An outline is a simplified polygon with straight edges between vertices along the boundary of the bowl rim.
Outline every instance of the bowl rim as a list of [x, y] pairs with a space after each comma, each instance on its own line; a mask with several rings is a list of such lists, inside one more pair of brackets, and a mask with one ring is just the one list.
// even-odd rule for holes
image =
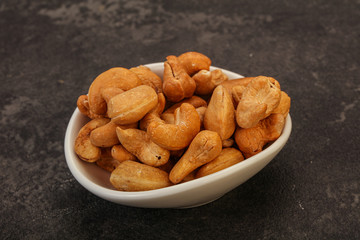
[[[279, 138], [273, 142], [261, 152], [234, 165], [209, 175], [196, 179], [167, 187], [159, 189], [145, 191], [127, 192], [114, 189], [110, 189], [99, 185], [95, 183], [82, 174], [76, 165], [74, 161], [83, 161], [78, 158], [74, 150], [74, 144], [71, 140], [72, 130], [75, 125], [77, 119], [82, 115], [77, 107], [71, 117], [67, 126], [64, 142], [64, 151], [67, 164], [72, 174], [79, 183], [88, 190], [97, 195], [107, 199], [120, 199], [125, 201], [135, 199], [150, 200], [150, 199], [166, 197], [188, 191], [190, 189], [196, 189], [220, 180], [239, 171], [240, 169], [255, 165], [269, 155], [275, 152], [280, 151], [288, 139], [292, 130], [292, 121], [289, 113], [286, 118], [285, 125]], [[211, 66], [214, 69], [220, 69], [227, 73], [238, 75], [239, 77], [243, 77], [241, 75], [219, 67]], [[158, 63], [143, 64], [149, 67], [158, 67], [158, 65], [164, 63], [160, 62]]]

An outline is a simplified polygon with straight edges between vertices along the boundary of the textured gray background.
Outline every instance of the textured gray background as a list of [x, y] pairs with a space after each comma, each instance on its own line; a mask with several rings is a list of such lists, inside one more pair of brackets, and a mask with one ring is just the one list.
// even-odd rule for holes
[[[360, 146], [360, 81], [359, 77], [360, 1], [230, 1], [149, 1], [88, 0], [84, 1], [49, 1], [1, 0], [0, 5], [0, 121], [0, 239], [86, 239], [90, 238], [147, 239], [360, 239], [360, 209]], [[131, 67], [147, 63], [164, 61], [166, 55], [176, 55], [191, 50], [202, 52], [211, 58], [214, 65], [248, 76], [265, 75], [275, 77], [292, 99], [293, 132], [286, 147], [265, 169], [247, 182], [213, 203], [201, 207], [185, 210], [132, 208], [107, 202], [86, 191], [71, 175], [66, 164], [63, 151], [63, 140], [68, 121], [76, 106], [76, 97], [86, 93], [90, 83], [98, 74], [114, 66]]]

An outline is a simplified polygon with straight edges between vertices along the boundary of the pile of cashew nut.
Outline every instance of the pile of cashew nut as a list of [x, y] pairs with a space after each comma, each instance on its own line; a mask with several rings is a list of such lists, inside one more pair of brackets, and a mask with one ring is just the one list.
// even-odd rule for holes
[[262, 76], [231, 79], [219, 69], [210, 71], [211, 61], [207, 56], [197, 52], [187, 52], [177, 56], [168, 56], [165, 61], [163, 79], [143, 65], [128, 69], [117, 67], [100, 74], [90, 85], [87, 95], [80, 95], [76, 103], [79, 111], [91, 119], [80, 130], [76, 139], [74, 149], [79, 158], [87, 162], [94, 163], [111, 173], [110, 181], [115, 188], [122, 191], [143, 191], [166, 187], [208, 175], [238, 163], [262, 151], [266, 144], [277, 139], [281, 135], [290, 106], [290, 97], [281, 89], [278, 81], [273, 78]]

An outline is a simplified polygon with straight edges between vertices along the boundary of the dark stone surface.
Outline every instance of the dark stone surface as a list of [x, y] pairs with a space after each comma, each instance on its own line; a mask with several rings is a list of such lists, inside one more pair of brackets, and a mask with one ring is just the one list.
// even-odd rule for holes
[[[42, 1], [0, 1], [0, 140], [1, 144], [0, 163], [0, 239], [141, 239], [145, 237], [151, 239], [360, 239], [360, 212], [360, 146], [360, 87], [359, 72], [360, 1], [214, 1], [117, 1], [113, 0], [93, 1]], [[193, 49], [208, 55], [215, 65], [247, 76], [266, 75], [275, 77], [292, 99], [293, 132], [288, 143], [281, 153], [262, 171], [245, 183], [218, 200], [205, 206], [186, 210], [133, 208], [114, 204], [94, 196], [76, 182], [66, 165], [63, 150], [63, 140], [68, 121], [76, 106], [76, 98], [85, 92], [95, 76], [113, 66], [131, 67], [147, 63], [163, 61], [166, 55], [182, 53]]]

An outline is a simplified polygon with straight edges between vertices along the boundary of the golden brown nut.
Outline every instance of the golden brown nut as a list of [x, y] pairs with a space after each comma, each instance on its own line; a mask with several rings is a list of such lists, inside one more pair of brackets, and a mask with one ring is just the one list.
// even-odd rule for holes
[[196, 178], [199, 178], [219, 171], [229, 167], [238, 163], [244, 160], [242, 153], [238, 150], [234, 148], [224, 148], [219, 155], [219, 156], [210, 162], [204, 165], [198, 170], [196, 174]]
[[116, 134], [116, 129], [117, 125], [114, 123], [110, 121], [109, 123], [105, 124], [105, 125], [93, 130], [90, 134], [90, 139], [92, 144], [99, 147], [110, 147], [114, 145], [119, 144], [119, 141]]
[[[175, 124], [175, 118], [174, 113], [170, 113], [169, 112], [161, 114], [160, 118], [166, 122], [164, 123], [171, 124]], [[205, 114], [207, 107], [199, 107], [195, 109], [198, 113], [200, 118], [201, 128], [203, 128], [203, 122]]]
[[[174, 104], [164, 111], [161, 115], [161, 119], [163, 119], [166, 123], [170, 124], [174, 124], [174, 113], [177, 108], [181, 106], [181, 104], [186, 103], [188, 103], [192, 105], [197, 109], [201, 107], [205, 107], [207, 106], [207, 102], [202, 98], [194, 95], [194, 96], [185, 99], [179, 102]], [[199, 109], [199, 115], [201, 118], [200, 114], [202, 113], [203, 109]]]
[[168, 100], [172, 102], [178, 102], [185, 98], [191, 97], [195, 91], [196, 85], [193, 79], [187, 74], [182, 66], [178, 60], [176, 56], [168, 56], [166, 62], [164, 62], [163, 90], [164, 93]]
[[234, 112], [234, 108], [230, 94], [226, 90], [223, 86], [219, 85], [215, 89], [213, 93], [204, 116], [204, 125], [205, 129], [217, 132], [223, 140], [231, 137], [235, 130], [236, 123], [235, 122]]
[[110, 121], [110, 119], [104, 118], [97, 118], [90, 121], [81, 128], [79, 132], [75, 141], [74, 149], [76, 153], [79, 157], [81, 159], [88, 162], [94, 162], [98, 160], [100, 158], [101, 154], [101, 150], [99, 147], [95, 146], [91, 143], [90, 136], [91, 131], [106, 124]]
[[285, 124], [285, 120], [283, 114], [272, 114], [265, 119], [261, 120], [255, 127], [245, 129], [243, 128], [238, 128], [235, 132], [235, 140], [240, 150], [246, 158], [248, 158], [262, 151], [265, 144], [271, 141], [275, 140], [280, 136]]
[[228, 91], [233, 98], [234, 107], [236, 108], [241, 97], [243, 91], [246, 87], [255, 77], [243, 77], [245, 78], [240, 78], [236, 79], [228, 80], [225, 81], [220, 84], [221, 85]]
[[202, 70], [197, 73], [192, 77], [194, 80], [196, 84], [196, 88], [195, 93], [200, 95], [204, 95], [211, 94], [215, 87], [217, 86], [228, 79], [227, 75], [223, 73], [221, 69], [217, 69], [212, 71]]
[[175, 122], [175, 118], [174, 113], [164, 113], [160, 115], [161, 120], [162, 120], [167, 124], [174, 124]]
[[131, 68], [130, 71], [134, 72], [139, 78], [141, 81], [143, 85], [147, 85], [153, 88], [156, 92], [157, 93], [162, 93], [162, 85], [163, 83], [160, 77], [150, 70], [151, 69], [145, 66], [141, 65], [140, 66]]
[[141, 85], [116, 96], [111, 98], [108, 103], [108, 115], [114, 123], [121, 125], [133, 123], [138, 121], [143, 118], [146, 114], [156, 106], [158, 102], [158, 97], [154, 89], [150, 87], [145, 85]]
[[120, 144], [116, 145], [114, 145], [111, 149], [111, 154], [112, 158], [113, 158], [121, 162], [128, 160], [136, 161], [137, 160], [136, 156], [132, 154], [128, 151]]
[[[120, 125], [118, 125], [111, 121], [110, 122], [104, 125], [93, 130], [90, 134], [90, 139], [92, 144], [99, 147], [111, 147], [114, 145], [119, 144], [119, 140], [116, 133], [116, 127]], [[125, 129], [132, 128], [137, 128], [137, 123], [134, 123], [126, 125], [121, 125], [121, 128]]]
[[211, 61], [208, 57], [203, 54], [196, 52], [187, 52], [178, 56], [179, 61], [189, 75], [191, 76], [201, 70], [209, 70], [209, 69], [211, 65]]
[[125, 161], [120, 163], [118, 167], [112, 172], [110, 177], [110, 181], [115, 188], [122, 191], [141, 191], [152, 190], [167, 187], [172, 185], [168, 178], [168, 173], [160, 169], [137, 162], [131, 161]]
[[200, 119], [199, 115], [195, 109], [192, 105], [187, 103], [183, 103], [180, 107], [176, 109], [174, 115], [175, 117], [174, 124], [167, 124], [163, 121], [155, 121], [151, 122], [148, 126], [147, 131], [152, 141], [164, 148], [170, 150], [178, 150], [187, 147], [195, 136], [200, 130]]
[[171, 182], [175, 184], [180, 182], [189, 174], [197, 168], [211, 161], [217, 157], [220, 153], [222, 149], [222, 144], [221, 139], [218, 133], [208, 130], [204, 130], [199, 132], [193, 140], [185, 153], [181, 158], [175, 165], [169, 174], [169, 178]]
[[110, 99], [115, 96], [124, 92], [125, 91], [119, 88], [113, 87], [109, 87], [107, 88], [102, 88], [101, 91], [101, 95], [107, 104], [107, 101], [108, 103]]
[[84, 115], [92, 119], [98, 118], [102, 118], [105, 116], [96, 114], [92, 112], [91, 112], [89, 108], [88, 97], [87, 95], [80, 95], [77, 101], [77, 106], [80, 112]]
[[253, 127], [261, 120], [265, 118], [270, 115], [273, 110], [277, 107], [280, 101], [281, 94], [281, 90], [274, 85], [267, 77], [260, 76], [253, 79], [247, 86], [243, 93], [240, 101], [237, 107], [236, 112], [236, 120], [238, 124], [241, 128], [249, 128]]
[[184, 103], [188, 103], [192, 105], [196, 108], [201, 107], [205, 107], [207, 106], [207, 102], [202, 98], [198, 96], [194, 95], [189, 98], [187, 98], [179, 102], [174, 104], [165, 110], [164, 113], [174, 113], [176, 109], [182, 105]]
[[242, 86], [246, 87], [255, 77], [243, 77], [245, 78], [241, 78], [228, 80], [225, 81], [220, 84], [221, 85], [231, 94], [232, 94], [232, 88], [236, 86]]
[[147, 130], [147, 126], [153, 121], [159, 121], [160, 115], [163, 111], [165, 107], [166, 103], [166, 100], [164, 95], [162, 94], [164, 93], [158, 93], [158, 103], [155, 108], [154, 108], [149, 112], [141, 119], [139, 123], [139, 127], [140, 129], [145, 131]]
[[232, 89], [232, 97], [234, 105], [234, 106], [238, 107], [237, 106], [240, 101], [242, 97], [242, 95], [244, 91], [247, 88], [244, 86], [240, 86], [240, 85], [238, 86], [234, 86]]
[[290, 110], [291, 102], [291, 98], [283, 91], [281, 91], [281, 97], [279, 105], [272, 111], [272, 114], [279, 113], [283, 114], [284, 118], [286, 118]]
[[134, 155], [142, 162], [148, 165], [157, 167], [165, 164], [168, 160], [170, 156], [170, 152], [153, 142], [147, 132], [137, 129], [122, 129], [121, 127], [117, 127], [116, 130], [117, 135], [123, 147], [128, 151]]
[[111, 155], [111, 149], [109, 148], [102, 148], [101, 151], [101, 155], [100, 159], [97, 160], [96, 163], [98, 166], [109, 172], [112, 172], [120, 163], [121, 162], [116, 159], [114, 159]]
[[114, 88], [119, 88], [125, 91], [141, 85], [141, 81], [136, 74], [127, 69], [119, 67], [115, 67], [117, 68], [112, 68], [100, 74], [92, 83], [89, 88], [88, 96], [89, 106], [90, 111], [95, 114], [101, 115], [105, 115], [107, 110], [106, 102], [102, 95], [102, 89], [111, 87]]

